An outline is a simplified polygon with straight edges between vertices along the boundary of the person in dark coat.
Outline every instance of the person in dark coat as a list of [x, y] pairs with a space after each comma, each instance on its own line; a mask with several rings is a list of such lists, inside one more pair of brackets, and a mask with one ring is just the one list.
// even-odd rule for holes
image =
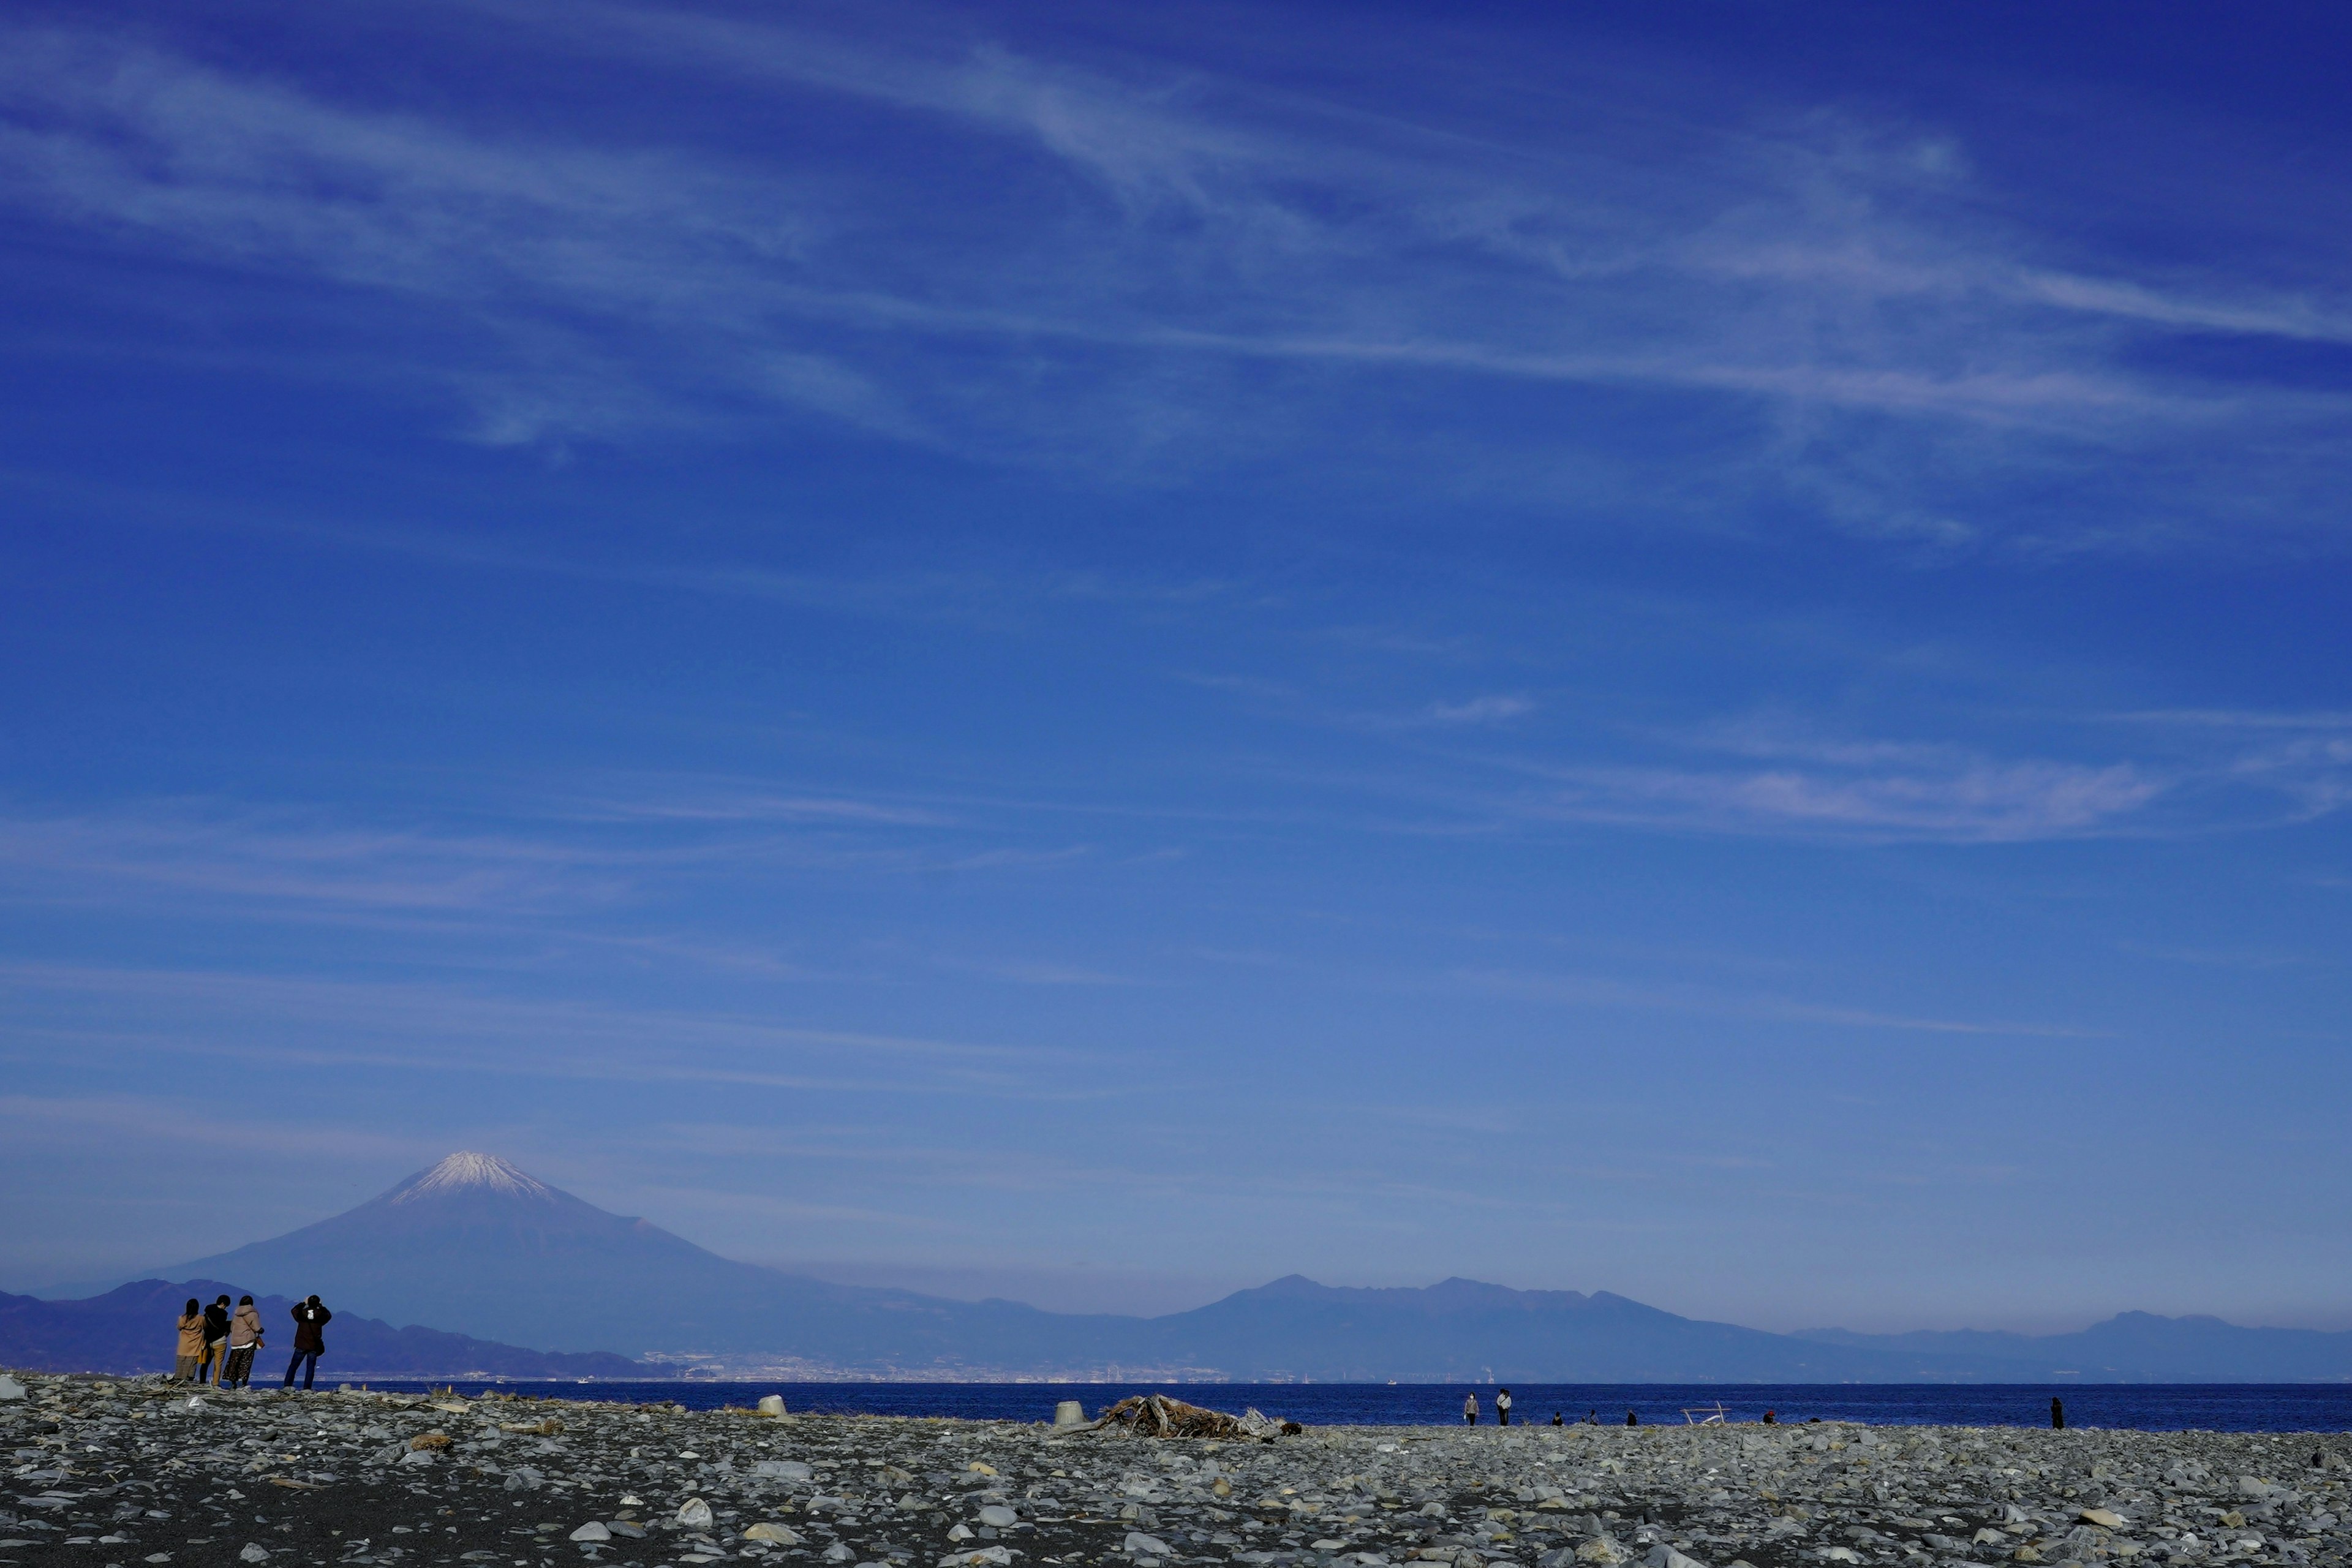
[[204, 1309], [203, 1357], [197, 1379], [199, 1383], [211, 1382], [226, 1369], [226, 1343], [230, 1334], [231, 1314], [228, 1297], [222, 1293], [213, 1304]]
[[1638, 1426], [1638, 1418], [1636, 1413], [1630, 1408], [1626, 1414], [1624, 1424], [1629, 1427]]
[[2054, 1396], [2051, 1402], [2051, 1425], [2053, 1429], [2063, 1430], [2064, 1426], [2064, 1415], [2062, 1400]]
[[318, 1295], [312, 1294], [290, 1311], [297, 1326], [293, 1352], [284, 1380], [284, 1387], [292, 1388], [298, 1369], [302, 1373], [302, 1386], [306, 1391], [310, 1389], [318, 1358], [324, 1351], [322, 1328], [331, 1320], [331, 1312], [324, 1308]]

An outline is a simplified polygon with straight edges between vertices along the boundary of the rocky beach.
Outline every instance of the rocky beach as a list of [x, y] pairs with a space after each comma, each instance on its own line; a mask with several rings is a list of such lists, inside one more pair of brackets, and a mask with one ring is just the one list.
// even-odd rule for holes
[[1084, 1426], [793, 1415], [548, 1399], [434, 1397], [357, 1391], [199, 1393], [156, 1380], [26, 1375], [1, 1386], [0, 1433], [13, 1455], [0, 1510], [0, 1563], [171, 1564], [706, 1563], [726, 1559], [908, 1568], [1158, 1567], [1228, 1563], [1275, 1568], [1377, 1568], [1397, 1564], [1802, 1568], [1823, 1563], [1912, 1565], [2341, 1563], [2348, 1547], [2346, 1440], [2333, 1436], [1853, 1426], [1317, 1427], [1261, 1439], [1160, 1437]]

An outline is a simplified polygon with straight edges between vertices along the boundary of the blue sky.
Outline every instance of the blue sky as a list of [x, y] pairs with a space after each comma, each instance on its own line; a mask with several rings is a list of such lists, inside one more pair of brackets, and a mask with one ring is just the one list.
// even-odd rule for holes
[[341, 1210], [456, 1147], [478, 1148], [734, 1256], [1056, 1306], [1169, 1310], [1276, 1275], [1597, 1289], [1767, 1327], [2072, 1326], [2126, 1307], [2349, 1328], [2347, 1102], [2352, 323], [2340, 19], [2187, 7], [1645, 6], [1586, 16], [1544, 8], [480, 4], [16, 5], [0, 39], [0, 1288], [94, 1279], [207, 1253]]

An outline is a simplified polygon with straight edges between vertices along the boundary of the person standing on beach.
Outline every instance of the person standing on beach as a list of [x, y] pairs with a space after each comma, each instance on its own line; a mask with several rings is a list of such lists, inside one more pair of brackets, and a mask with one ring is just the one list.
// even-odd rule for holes
[[2064, 1428], [2064, 1415], [2063, 1404], [2060, 1398], [2054, 1396], [2051, 1402], [2051, 1425], [2053, 1429], [2061, 1430]]
[[257, 1350], [263, 1346], [263, 1327], [252, 1295], [242, 1296], [231, 1321], [227, 1360], [221, 1386], [235, 1388], [249, 1386], [251, 1368]]
[[177, 1342], [173, 1382], [185, 1383], [195, 1380], [204, 1352], [205, 1322], [198, 1300], [188, 1299], [182, 1317], [177, 1323]]
[[1638, 1419], [1634, 1410], [1629, 1409], [1626, 1414], [1624, 1425], [1630, 1427], [1638, 1426]]
[[1564, 1426], [1562, 1413], [1556, 1410], [1550, 1425], [1556, 1427]]
[[1496, 1405], [1498, 1425], [1508, 1426], [1513, 1401], [1507, 1387], [1499, 1388], [1496, 1400]]
[[224, 1293], [210, 1306], [204, 1309], [204, 1320], [202, 1362], [197, 1381], [202, 1384], [215, 1379], [226, 1367], [226, 1342], [228, 1339], [231, 1315], [228, 1297]]
[[1465, 1425], [1475, 1426], [1478, 1419], [1478, 1404], [1475, 1394], [1465, 1395], [1463, 1409], [1463, 1417]]
[[324, 1308], [318, 1295], [312, 1294], [304, 1301], [296, 1305], [291, 1313], [297, 1326], [292, 1356], [284, 1379], [284, 1387], [292, 1388], [298, 1369], [301, 1371], [303, 1390], [310, 1390], [318, 1358], [324, 1351], [322, 1328], [331, 1320], [331, 1312]]

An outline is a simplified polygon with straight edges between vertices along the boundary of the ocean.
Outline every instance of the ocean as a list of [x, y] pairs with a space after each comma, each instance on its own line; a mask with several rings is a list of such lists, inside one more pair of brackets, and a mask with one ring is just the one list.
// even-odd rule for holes
[[[1553, 1415], [1622, 1426], [1630, 1410], [1644, 1426], [1682, 1425], [1720, 1414], [1727, 1421], [1754, 1421], [1770, 1410], [1784, 1424], [1818, 1419], [1891, 1425], [2048, 1426], [2052, 1397], [2062, 1398], [2069, 1427], [2159, 1430], [2352, 1432], [2352, 1384], [2097, 1384], [2028, 1385], [1860, 1384], [1521, 1384], [1513, 1386], [1515, 1424], [1549, 1424]], [[482, 1382], [455, 1381], [454, 1387], [470, 1396], [488, 1390], [573, 1399], [676, 1403], [697, 1409], [751, 1405], [763, 1394], [781, 1394], [792, 1412], [1050, 1421], [1057, 1400], [1078, 1399], [1090, 1417], [1130, 1394], [1160, 1393], [1237, 1415], [1248, 1407], [1307, 1425], [1458, 1425], [1465, 1394], [1478, 1395], [1482, 1424], [1492, 1423], [1494, 1385], [1013, 1383]], [[375, 1380], [368, 1386], [422, 1393], [426, 1384]]]

